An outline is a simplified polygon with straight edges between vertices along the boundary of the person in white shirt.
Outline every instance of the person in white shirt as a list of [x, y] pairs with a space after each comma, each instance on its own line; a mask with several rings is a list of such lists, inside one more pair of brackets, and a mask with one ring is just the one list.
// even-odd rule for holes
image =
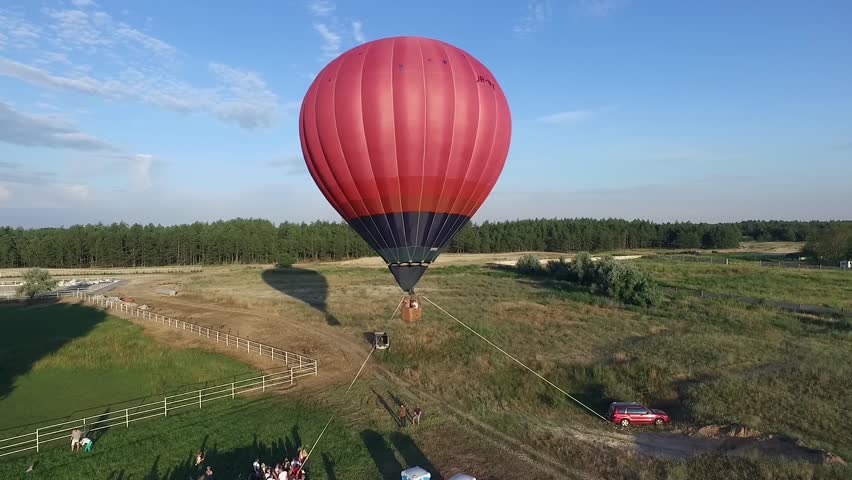
[[82, 437], [82, 432], [79, 428], [74, 428], [71, 433], [71, 451], [79, 450], [80, 446], [80, 440]]

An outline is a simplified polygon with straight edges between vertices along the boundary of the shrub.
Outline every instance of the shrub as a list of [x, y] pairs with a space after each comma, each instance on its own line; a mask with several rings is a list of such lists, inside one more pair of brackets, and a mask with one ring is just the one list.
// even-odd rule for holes
[[528, 254], [520, 257], [516, 264], [516, 267], [519, 273], [526, 274], [539, 274], [543, 272], [540, 260], [537, 256]]
[[287, 253], [280, 253], [277, 262], [277, 267], [282, 268], [290, 267], [298, 261], [291, 254]]
[[557, 280], [577, 281], [577, 273], [570, 262], [566, 261], [564, 257], [560, 257], [560, 260], [551, 260], [547, 262], [546, 271], [549, 276]]
[[618, 262], [609, 257], [601, 259], [594, 267], [594, 273], [591, 283], [592, 291], [612, 298], [620, 302], [629, 303], [644, 306], [655, 305], [658, 299], [656, 287], [651, 277], [633, 264]]
[[578, 280], [582, 283], [587, 284], [591, 282], [590, 278], [593, 274], [595, 266], [590, 253], [588, 252], [579, 252], [576, 256], [574, 264], [574, 268]]

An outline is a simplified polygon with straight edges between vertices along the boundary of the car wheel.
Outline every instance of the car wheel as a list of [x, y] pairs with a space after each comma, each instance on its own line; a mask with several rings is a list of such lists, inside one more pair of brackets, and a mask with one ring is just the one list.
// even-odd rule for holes
[[657, 426], [661, 426], [665, 423], [663, 419], [659, 418], [657, 418], [656, 420], [655, 418], [654, 424]]
[[625, 427], [629, 426], [630, 422], [628, 419], [623, 419], [620, 421], [620, 425], [623, 427]]

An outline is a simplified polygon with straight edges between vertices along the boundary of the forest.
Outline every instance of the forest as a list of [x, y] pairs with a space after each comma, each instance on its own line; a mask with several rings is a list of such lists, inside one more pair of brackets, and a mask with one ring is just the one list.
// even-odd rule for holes
[[[372, 255], [374, 251], [346, 224], [341, 222], [283, 223], [277, 225], [267, 219], [239, 219], [168, 226], [119, 223], [78, 225], [68, 227], [31, 229], [0, 227], [0, 267], [45, 267], [66, 268], [251, 263], [289, 263], [308, 260], [336, 260]], [[807, 241], [806, 251], [825, 260], [835, 260], [852, 256], [852, 222], [749, 221], [715, 224], [683, 222], [663, 223], [635, 220], [577, 218], [573, 219], [536, 219], [468, 224], [445, 251], [463, 253], [491, 253], [521, 251], [577, 252], [647, 248], [704, 249], [736, 248], [742, 240], [769, 241]]]

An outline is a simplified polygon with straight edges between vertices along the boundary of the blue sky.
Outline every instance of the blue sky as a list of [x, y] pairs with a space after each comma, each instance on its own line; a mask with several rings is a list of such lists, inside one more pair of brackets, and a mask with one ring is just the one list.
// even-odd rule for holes
[[300, 102], [314, 75], [334, 56], [362, 42], [393, 35], [421, 35], [444, 40], [470, 52], [490, 68], [505, 90], [513, 115], [513, 138], [507, 165], [494, 191], [474, 220], [538, 217], [613, 217], [661, 220], [721, 221], [754, 218], [807, 219], [852, 218], [852, 5], [848, 1], [734, 1], [700, 2], [623, 0], [435, 1], [428, 2], [299, 0], [203, 3], [163, 1], [35, 0], [0, 4], [0, 224], [38, 226], [121, 220], [167, 224], [243, 216], [295, 221], [337, 218], [308, 176], [299, 147], [297, 116]]

